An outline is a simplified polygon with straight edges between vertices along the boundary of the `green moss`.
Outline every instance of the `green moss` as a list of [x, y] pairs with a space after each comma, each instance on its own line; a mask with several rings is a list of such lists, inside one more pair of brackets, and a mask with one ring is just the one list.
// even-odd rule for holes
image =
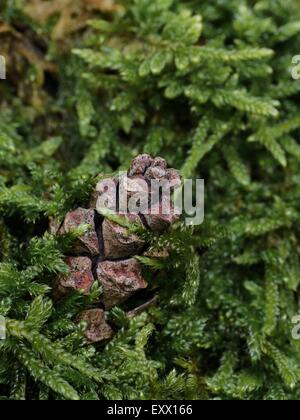
[[[26, 16], [23, 2], [3, 2], [2, 20], [13, 29], [0, 34], [0, 53], [8, 56], [8, 79], [0, 83], [0, 314], [8, 319], [8, 339], [0, 342], [0, 395], [5, 399], [58, 399], [139, 398], [186, 399], [299, 399], [299, 342], [292, 338], [292, 317], [299, 312], [300, 263], [299, 258], [299, 134], [298, 97], [300, 85], [291, 75], [292, 56], [299, 54], [300, 28], [299, 3], [295, 0], [229, 0], [223, 1], [129, 0], [120, 2], [124, 8], [106, 13], [95, 10], [80, 30], [66, 34], [64, 42], [55, 40], [52, 33], [59, 16], [52, 16], [42, 23]], [[59, 303], [51, 301], [51, 282], [54, 275], [67, 271], [62, 258], [73, 237], [56, 238], [46, 233], [49, 217], [63, 217], [68, 210], [86, 202], [98, 174], [124, 168], [139, 151], [162, 155], [186, 176], [206, 179], [206, 220], [202, 226], [191, 228], [180, 226], [161, 238], [151, 238], [154, 247], [171, 246], [174, 251], [166, 265], [168, 277], [158, 276], [154, 270], [149, 279], [161, 295], [157, 307], [129, 322], [120, 308], [109, 314], [119, 332], [105, 348], [83, 347], [82, 328], [72, 322], [76, 314], [98, 296], [98, 290], [88, 299], [78, 295]], [[24, 55], [24, 46], [31, 56]]]

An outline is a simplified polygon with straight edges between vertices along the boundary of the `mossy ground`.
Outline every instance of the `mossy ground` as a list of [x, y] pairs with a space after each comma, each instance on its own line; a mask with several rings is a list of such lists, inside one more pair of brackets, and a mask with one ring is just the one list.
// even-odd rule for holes
[[[140, 399], [144, 398], [199, 399], [299, 399], [300, 346], [291, 334], [293, 316], [299, 313], [300, 260], [299, 223], [300, 149], [299, 82], [291, 76], [292, 57], [299, 54], [300, 28], [300, 8], [297, 0], [188, 0], [121, 0], [117, 3], [104, 0], [25, 0], [2, 0], [0, 20], [0, 54], [6, 57], [7, 79], [0, 82], [0, 312], [7, 319], [8, 339], [0, 342], [0, 394], [2, 399]], [[77, 295], [58, 303], [52, 300], [51, 284], [55, 275], [68, 272], [62, 257], [80, 231], [58, 238], [47, 233], [49, 218], [62, 218], [69, 210], [87, 204], [99, 173], [108, 174], [127, 167], [132, 158], [141, 152], [163, 156], [186, 177], [204, 178], [206, 183], [206, 216], [204, 225], [192, 228], [181, 226], [159, 239], [150, 238], [155, 248], [172, 247], [172, 255], [163, 267], [147, 259], [150, 290], [159, 292], [159, 304], [130, 322], [125, 315], [126, 306], [112, 310], [109, 316], [119, 334], [107, 345], [96, 349], [84, 343], [82, 326], [74, 325], [73, 320], [80, 310], [94, 303], [101, 292], [96, 286], [89, 297]], [[138, 297], [129, 304], [133, 307], [140, 303]]]

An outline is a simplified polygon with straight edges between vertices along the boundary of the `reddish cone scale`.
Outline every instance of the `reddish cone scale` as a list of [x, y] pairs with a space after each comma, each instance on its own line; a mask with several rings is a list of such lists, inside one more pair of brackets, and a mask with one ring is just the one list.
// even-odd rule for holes
[[111, 327], [106, 323], [105, 314], [104, 310], [98, 308], [94, 309], [87, 310], [81, 313], [77, 320], [78, 322], [83, 321], [87, 322], [87, 327], [85, 331], [85, 335], [87, 340], [92, 343], [98, 343], [109, 339], [113, 337], [113, 331]]
[[[148, 287], [143, 277], [142, 266], [134, 257], [140, 255], [150, 255], [145, 242], [135, 234], [129, 233], [127, 229], [99, 215], [96, 217], [96, 208], [101, 209], [104, 203], [110, 210], [118, 197], [124, 189], [128, 193], [125, 209], [136, 198], [135, 193], [141, 194], [145, 199], [145, 203], [150, 203], [153, 197], [151, 193], [152, 180], [158, 180], [163, 182], [173, 190], [181, 184], [180, 174], [174, 169], [168, 169], [166, 161], [161, 157], [153, 158], [147, 154], [136, 156], [127, 173], [128, 179], [122, 175], [118, 178], [109, 178], [99, 181], [92, 196], [89, 209], [80, 208], [68, 213], [61, 227], [54, 231], [55, 221], [51, 223], [53, 233], [63, 234], [83, 224], [88, 225], [89, 230], [77, 241], [66, 260], [71, 270], [69, 276], [57, 278], [54, 285], [54, 294], [59, 298], [80, 289], [87, 295], [96, 279], [103, 287], [103, 292], [98, 308], [85, 310], [77, 319], [87, 321], [86, 337], [89, 342], [98, 343], [112, 337], [113, 331], [106, 322], [103, 308], [107, 310], [126, 301], [137, 292]], [[179, 219], [172, 202], [171, 210], [164, 215], [164, 206], [166, 198], [162, 196], [148, 215], [140, 209], [142, 215], [138, 213], [120, 212], [130, 220], [144, 225], [145, 228], [160, 233], [166, 230]], [[166, 252], [160, 252], [158, 258], [169, 255], [166, 249]]]
[[131, 166], [128, 172], [128, 176], [131, 177], [135, 175], [144, 175], [147, 169], [150, 167], [154, 160], [150, 155], [144, 154], [145, 155], [140, 155], [135, 158], [132, 162]]
[[61, 229], [59, 231], [60, 234], [68, 233], [73, 229], [81, 225], [87, 225], [88, 229], [85, 234], [78, 239], [78, 243], [74, 246], [73, 250], [74, 254], [78, 255], [86, 253], [90, 254], [92, 256], [97, 256], [100, 252], [99, 243], [97, 235], [95, 228], [95, 213], [93, 209], [86, 209], [80, 208], [76, 210], [68, 213], [65, 218], [64, 222]]
[[[160, 202], [153, 205], [149, 214], [145, 214], [145, 219], [150, 229], [155, 232], [162, 232], [166, 230], [173, 224], [178, 220], [178, 210], [174, 209], [174, 204], [168, 199], [163, 198]], [[165, 213], [164, 206], [169, 207], [170, 205], [170, 211], [166, 212]]]
[[131, 256], [136, 255], [141, 253], [145, 245], [145, 242], [141, 240], [138, 236], [133, 234], [129, 234], [127, 229], [109, 220], [104, 220], [102, 227], [102, 231], [104, 247], [104, 257], [109, 260], [114, 260], [123, 258], [128, 258]]
[[136, 259], [131, 259], [116, 262], [106, 261], [100, 262], [97, 267], [97, 275], [103, 288], [103, 296], [102, 301], [106, 309], [110, 309], [114, 306], [123, 302], [133, 295], [137, 291], [144, 289], [148, 286], [142, 275], [142, 270], [141, 266]]
[[93, 283], [94, 283], [94, 278], [92, 272], [92, 262], [90, 258], [86, 257], [66, 257], [65, 260], [66, 264], [68, 265], [70, 270], [70, 274], [66, 277], [59, 276], [55, 283], [55, 288], [54, 288], [56, 296], [59, 297], [63, 296], [75, 290], [82, 290], [85, 294], [89, 293]]

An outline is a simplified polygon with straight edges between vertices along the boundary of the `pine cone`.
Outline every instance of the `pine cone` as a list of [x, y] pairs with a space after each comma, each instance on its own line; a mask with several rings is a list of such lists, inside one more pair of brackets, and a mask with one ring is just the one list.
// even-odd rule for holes
[[[67, 214], [61, 226], [56, 228], [58, 234], [63, 234], [83, 224], [88, 225], [90, 229], [80, 237], [65, 260], [70, 268], [70, 274], [66, 277], [61, 276], [56, 279], [54, 285], [54, 295], [59, 298], [80, 289], [87, 295], [96, 279], [103, 286], [103, 293], [99, 304], [99, 308], [86, 310], [78, 317], [78, 321], [83, 320], [87, 322], [86, 337], [89, 342], [98, 343], [112, 337], [113, 331], [105, 319], [105, 311], [124, 302], [137, 292], [148, 287], [144, 278], [141, 264], [134, 257], [140, 255], [151, 255], [146, 243], [136, 235], [128, 232], [128, 229], [100, 215], [96, 209], [99, 199], [106, 197], [106, 208], [112, 208], [121, 190], [127, 192], [126, 211], [118, 209], [118, 216], [126, 217], [133, 222], [139, 222], [147, 229], [157, 233], [161, 233], [166, 230], [180, 218], [175, 211], [173, 203], [171, 203], [171, 211], [164, 215], [164, 197], [160, 195], [157, 202], [153, 202], [151, 187], [151, 180], [159, 180], [165, 182], [173, 190], [181, 184], [179, 172], [174, 169], [168, 169], [166, 161], [160, 157], [153, 159], [150, 155], [138, 155], [133, 161], [128, 171], [127, 175], [103, 180], [98, 183], [92, 197], [89, 209], [79, 208]], [[136, 192], [144, 194], [148, 204], [152, 203], [151, 211], [147, 214], [135, 213], [130, 213], [128, 209], [128, 200], [133, 197]], [[168, 249], [159, 253], [168, 257]], [[113, 189], [117, 186], [117, 195]], [[52, 230], [56, 224], [52, 222]], [[122, 207], [125, 208], [121, 198]]]

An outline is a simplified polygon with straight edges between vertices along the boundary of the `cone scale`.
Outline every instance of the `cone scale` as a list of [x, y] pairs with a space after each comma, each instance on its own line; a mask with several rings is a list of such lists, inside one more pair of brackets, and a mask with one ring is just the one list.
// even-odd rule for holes
[[[130, 233], [128, 229], [104, 217], [100, 217], [96, 209], [98, 200], [104, 193], [110, 195], [109, 185], [127, 189], [126, 201], [130, 199], [136, 191], [146, 193], [147, 201], [151, 203], [151, 181], [155, 180], [172, 183], [172, 186], [178, 187], [181, 183], [179, 172], [174, 169], [168, 169], [166, 161], [161, 157], [153, 158], [147, 154], [137, 156], [132, 162], [126, 177], [126, 185], [121, 184], [125, 179], [121, 176], [100, 181], [97, 185], [90, 201], [90, 209], [78, 208], [68, 213], [56, 234], [64, 234], [83, 224], [88, 226], [87, 230], [76, 242], [65, 260], [70, 269], [69, 275], [65, 277], [59, 276], [54, 283], [54, 294], [58, 299], [80, 289], [85, 295], [89, 293], [94, 282], [98, 281], [103, 288], [103, 292], [98, 308], [88, 309], [78, 316], [77, 321], [83, 320], [87, 322], [86, 338], [89, 342], [98, 343], [109, 339], [113, 336], [113, 331], [105, 319], [105, 311], [123, 303], [139, 291], [146, 289], [148, 285], [143, 276], [143, 267], [135, 257], [141, 255], [149, 255], [149, 250], [146, 243], [135, 234]], [[132, 222], [143, 224], [144, 228], [158, 234], [162, 234], [178, 221], [179, 217], [174, 211], [174, 207], [171, 202], [171, 211], [164, 215], [163, 196], [146, 215], [127, 212], [117, 215], [124, 216]]]

